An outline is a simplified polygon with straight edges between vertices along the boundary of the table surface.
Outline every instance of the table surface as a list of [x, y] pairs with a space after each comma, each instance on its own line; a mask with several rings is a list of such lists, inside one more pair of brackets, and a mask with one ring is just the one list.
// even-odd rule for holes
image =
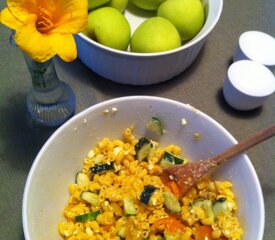
[[[275, 93], [270, 97], [261, 108], [252, 111], [244, 112], [237, 111], [229, 107], [224, 101], [221, 90], [228, 68], [232, 61], [232, 57], [241, 33], [250, 30], [257, 30], [265, 32], [275, 37], [275, 0], [225, 0], [222, 16], [216, 27], [210, 35], [198, 57], [188, 70], [174, 78], [163, 83], [151, 86], [135, 86], [123, 85], [106, 80], [94, 73], [83, 65], [80, 60], [69, 63], [63, 62], [59, 59], [55, 59], [55, 64], [59, 77], [70, 85], [75, 92], [77, 100], [76, 113], [81, 111], [90, 106], [111, 98], [132, 95], [150, 95], [168, 98], [193, 105], [218, 121], [238, 140], [244, 139], [248, 135], [274, 123], [275, 111]], [[22, 198], [25, 182], [34, 159], [42, 146], [55, 129], [45, 130], [34, 128], [30, 125], [26, 115], [25, 100], [26, 94], [31, 86], [30, 76], [21, 52], [9, 44], [10, 30], [1, 25], [0, 32], [0, 164], [0, 238], [4, 240], [23, 240], [24, 236], [22, 228], [21, 212]], [[274, 138], [252, 149], [247, 152], [256, 170], [263, 190], [266, 213], [265, 219], [266, 223], [265, 227], [264, 240], [273, 240], [275, 236], [275, 143]], [[0, 10], [6, 6], [4, 0], [0, 0]]]

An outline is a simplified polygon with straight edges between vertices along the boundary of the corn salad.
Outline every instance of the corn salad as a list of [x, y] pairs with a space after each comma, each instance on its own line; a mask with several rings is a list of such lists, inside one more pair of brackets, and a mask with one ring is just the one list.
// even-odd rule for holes
[[231, 181], [213, 181], [208, 177], [203, 177], [184, 197], [179, 198], [176, 184], [164, 185], [161, 180], [156, 174], [162, 170], [161, 162], [165, 153], [170, 154], [184, 160], [183, 165], [187, 160], [181, 157], [181, 148], [172, 144], [162, 149], [157, 142], [151, 141], [148, 149], [142, 155], [143, 159], [137, 159], [137, 146], [140, 141], [134, 137], [132, 127], [124, 130], [123, 140], [116, 139], [112, 140], [107, 138], [101, 139], [88, 154], [84, 161], [82, 170], [76, 175], [76, 183], [69, 185], [69, 197], [67, 205], [64, 210], [65, 221], [59, 223], [58, 230], [62, 237], [67, 240], [105, 240], [109, 239], [118, 240], [122, 239], [133, 240], [145, 239], [154, 240], [166, 239], [195, 240], [215, 239], [220, 240], [240, 240], [243, 234], [243, 230], [239, 225], [239, 221], [234, 215], [237, 209]]

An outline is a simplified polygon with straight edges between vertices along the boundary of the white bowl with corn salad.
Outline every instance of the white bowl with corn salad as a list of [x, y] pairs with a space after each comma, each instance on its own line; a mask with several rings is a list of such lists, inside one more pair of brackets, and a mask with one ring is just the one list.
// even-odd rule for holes
[[172, 164], [183, 164], [187, 161], [202, 159], [216, 155], [237, 141], [217, 122], [197, 109], [189, 105], [167, 99], [147, 96], [134, 96], [114, 99], [93, 106], [78, 114], [57, 130], [45, 144], [35, 159], [27, 180], [23, 200], [23, 225], [26, 240], [67, 239], [152, 239], [223, 239], [261, 240], [263, 236], [264, 222], [264, 206], [262, 192], [257, 175], [248, 157], [243, 154], [222, 166], [210, 176], [202, 180], [182, 198], [177, 197], [177, 187], [172, 184], [167, 186], [162, 183], [156, 174], [162, 168]]

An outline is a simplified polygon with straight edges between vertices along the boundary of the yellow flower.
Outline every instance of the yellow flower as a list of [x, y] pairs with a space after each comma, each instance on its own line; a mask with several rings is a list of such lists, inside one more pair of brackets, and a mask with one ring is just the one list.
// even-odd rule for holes
[[7, 0], [7, 7], [0, 12], [0, 22], [15, 31], [14, 39], [16, 43], [22, 51], [26, 52], [32, 59], [38, 62], [45, 62], [57, 54], [65, 61], [68, 62], [74, 60], [77, 56], [77, 50], [73, 35], [85, 29], [87, 23], [88, 5], [88, 0]]

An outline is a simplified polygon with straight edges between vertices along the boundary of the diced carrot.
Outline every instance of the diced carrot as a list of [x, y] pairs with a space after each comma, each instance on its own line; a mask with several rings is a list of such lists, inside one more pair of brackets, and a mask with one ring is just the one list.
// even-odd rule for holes
[[163, 218], [158, 220], [155, 222], [154, 223], [152, 227], [152, 230], [156, 231], [157, 230], [166, 230], [171, 233], [174, 233], [180, 231], [184, 231], [185, 227], [180, 221], [176, 219], [171, 217], [166, 217], [168, 218]]
[[176, 182], [174, 181], [170, 181], [170, 187], [173, 194], [179, 199], [180, 197], [180, 191], [178, 186]]
[[195, 240], [212, 240], [212, 230], [210, 226], [201, 225], [203, 226], [199, 226], [196, 230], [196, 235]]

